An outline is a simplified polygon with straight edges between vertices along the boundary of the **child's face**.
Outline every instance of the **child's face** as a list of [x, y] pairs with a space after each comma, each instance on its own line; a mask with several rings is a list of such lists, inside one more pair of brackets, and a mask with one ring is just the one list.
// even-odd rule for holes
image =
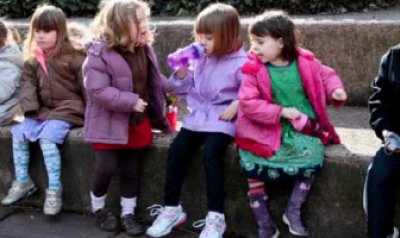
[[256, 54], [260, 60], [264, 63], [270, 62], [272, 63], [280, 59], [281, 52], [283, 47], [283, 43], [281, 38], [279, 39], [275, 39], [270, 36], [259, 37], [254, 35], [251, 35], [251, 43], [252, 45], [250, 51]]
[[139, 27], [133, 22], [132, 22], [130, 35], [133, 42], [136, 42], [140, 44], [144, 44], [148, 42], [149, 34], [145, 13], [143, 9], [139, 8], [138, 7], [136, 14], [138, 22]]
[[213, 35], [211, 34], [199, 34], [200, 45], [201, 43], [205, 48], [205, 53], [208, 57], [209, 56], [212, 54], [214, 46], [214, 42]]
[[52, 30], [48, 32], [41, 30], [35, 30], [34, 35], [34, 39], [35, 41], [37, 46], [45, 52], [50, 50], [54, 48], [56, 44], [57, 38], [57, 32], [54, 30]]

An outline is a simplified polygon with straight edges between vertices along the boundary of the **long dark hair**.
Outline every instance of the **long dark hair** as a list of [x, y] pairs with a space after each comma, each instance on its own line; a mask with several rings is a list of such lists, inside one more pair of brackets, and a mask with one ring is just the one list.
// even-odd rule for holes
[[299, 32], [295, 25], [288, 15], [284, 11], [274, 10], [272, 11], [267, 11], [260, 15], [255, 18], [251, 23], [249, 27], [249, 33], [258, 37], [262, 37], [269, 36], [275, 39], [282, 39], [283, 45], [284, 45], [281, 54], [281, 58], [284, 60], [293, 61], [297, 59], [297, 48], [300, 44], [298, 40], [299, 35], [296, 38], [296, 33], [299, 34]]

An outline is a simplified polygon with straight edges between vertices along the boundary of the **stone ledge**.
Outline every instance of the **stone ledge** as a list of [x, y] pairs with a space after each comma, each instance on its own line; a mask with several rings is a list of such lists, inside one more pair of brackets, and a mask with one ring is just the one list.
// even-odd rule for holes
[[[379, 146], [379, 142], [368, 125], [368, 112], [366, 108], [346, 107], [340, 110], [329, 110], [330, 116], [342, 139], [343, 145], [327, 146], [326, 151], [326, 160], [325, 167], [316, 178], [311, 195], [306, 207], [306, 218], [309, 224], [311, 232], [310, 238], [321, 237], [328, 238], [347, 237], [358, 238], [365, 237], [365, 218], [362, 207], [362, 192], [365, 173], [370, 160]], [[64, 188], [64, 210], [83, 212], [90, 212], [90, 200], [89, 196], [91, 177], [94, 165], [94, 156], [90, 145], [83, 143], [83, 129], [73, 129], [69, 135], [67, 141], [62, 148], [62, 180]], [[234, 145], [229, 148], [225, 158], [226, 170], [226, 213], [229, 230], [250, 237], [254, 237], [255, 221], [248, 205], [246, 180], [240, 170]], [[165, 168], [169, 145], [172, 141], [172, 136], [156, 135], [154, 143], [149, 149], [142, 161], [141, 178], [141, 194], [139, 198], [138, 214], [142, 218], [150, 222], [150, 218], [145, 208], [153, 204], [162, 202], [162, 194], [165, 177]], [[189, 172], [183, 190], [182, 203], [189, 216], [189, 221], [185, 227], [191, 229], [189, 225], [194, 220], [203, 219], [207, 211], [205, 176], [203, 170], [199, 168], [201, 157], [198, 153], [195, 158], [189, 162]], [[0, 199], [4, 196], [10, 185], [14, 173], [11, 148], [10, 126], [0, 130], [0, 192]], [[31, 175], [40, 187], [38, 194], [26, 200], [20, 205], [41, 207], [43, 203], [43, 193], [47, 180], [41, 152], [37, 145], [33, 143], [30, 169]], [[282, 232], [286, 230], [280, 219], [290, 192], [290, 184], [284, 183], [267, 185], [271, 193], [271, 204], [272, 212]], [[113, 209], [117, 210], [119, 205], [118, 194], [118, 181], [113, 181], [110, 187], [107, 202]], [[290, 237], [284, 232], [282, 237]]]

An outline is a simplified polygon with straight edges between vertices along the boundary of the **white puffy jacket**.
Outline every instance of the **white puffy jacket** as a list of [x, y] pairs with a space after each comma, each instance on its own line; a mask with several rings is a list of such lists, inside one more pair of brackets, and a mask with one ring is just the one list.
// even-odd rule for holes
[[19, 82], [22, 71], [23, 64], [22, 59], [22, 55], [21, 51], [17, 45], [11, 44], [13, 45], [7, 45], [0, 49], [0, 126], [8, 124], [12, 122], [14, 118], [20, 111], [18, 103], [18, 98]]

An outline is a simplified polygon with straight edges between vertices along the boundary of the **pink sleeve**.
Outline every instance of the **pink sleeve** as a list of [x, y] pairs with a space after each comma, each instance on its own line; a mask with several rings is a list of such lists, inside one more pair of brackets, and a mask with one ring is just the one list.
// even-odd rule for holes
[[252, 75], [245, 74], [242, 83], [239, 93], [239, 105], [243, 112], [245, 117], [252, 121], [263, 124], [268, 125], [275, 125], [280, 123], [282, 107], [276, 104], [269, 102], [263, 98], [261, 93], [257, 85], [256, 78]]
[[333, 92], [337, 89], [341, 88], [341, 89], [345, 90], [345, 89], [340, 78], [339, 77], [333, 69], [318, 62], [318, 66], [320, 75], [323, 82], [328, 103], [336, 107], [340, 107], [344, 105], [346, 101], [338, 101], [333, 99], [332, 96]]

